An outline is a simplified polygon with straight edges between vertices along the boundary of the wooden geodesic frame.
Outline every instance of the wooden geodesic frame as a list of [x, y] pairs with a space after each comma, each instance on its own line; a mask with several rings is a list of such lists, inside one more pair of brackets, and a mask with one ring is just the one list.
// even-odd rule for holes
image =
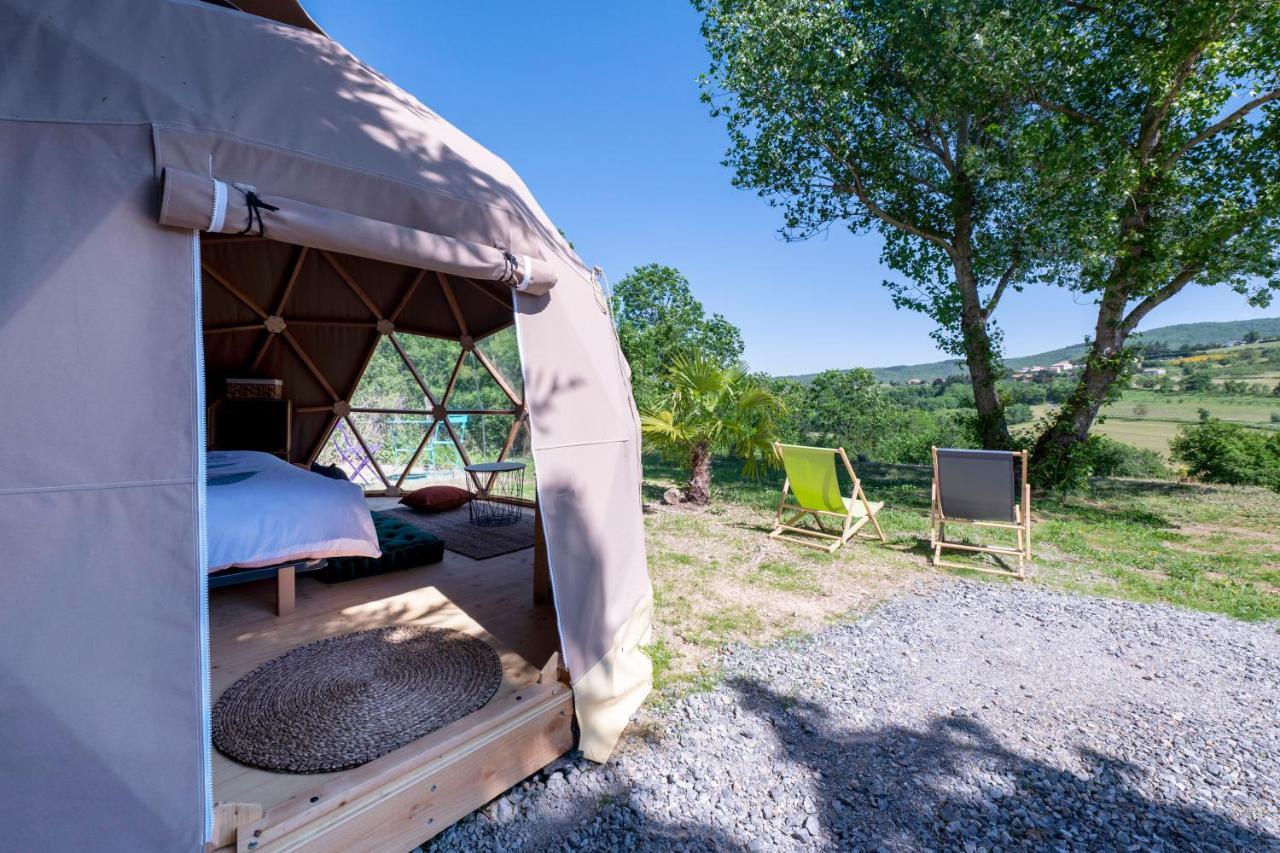
[[[354, 259], [322, 250], [295, 247], [282, 281], [268, 300], [252, 294], [206, 256], [201, 263], [207, 290], [209, 281], [254, 315], [255, 321], [205, 325], [206, 343], [217, 336], [257, 334], [259, 338], [239, 372], [246, 377], [258, 375], [276, 348], [320, 387], [326, 402], [295, 404], [292, 413], [299, 418], [326, 417], [326, 425], [290, 460], [308, 465], [316, 460], [341, 422], [349, 430], [367, 459], [382, 488], [366, 490], [367, 495], [401, 495], [404, 482], [433, 438], [441, 431], [456, 451], [463, 467], [472, 464], [463, 441], [450, 419], [450, 415], [507, 416], [513, 418], [496, 461], [507, 460], [528, 420], [522, 388], [518, 392], [476, 342], [498, 333], [514, 324], [514, 310], [510, 288], [497, 282], [483, 282], [428, 270], [409, 270], [407, 283], [378, 281], [382, 305], [348, 268]], [[426, 400], [427, 407], [360, 407], [351, 403], [383, 339], [389, 342]], [[397, 477], [390, 477], [353, 417], [360, 414], [416, 416], [429, 419], [419, 442]], [[318, 318], [295, 315], [292, 309], [300, 289], [316, 279], [316, 264], [322, 264], [361, 305], [360, 316]], [[292, 330], [327, 328], [335, 330], [367, 330], [368, 342], [349, 353], [360, 368], [340, 380]], [[459, 350], [443, 390], [435, 394], [397, 336], [404, 333], [458, 342]], [[503, 408], [450, 408], [460, 373], [470, 355], [511, 404]], [[430, 291], [440, 294], [457, 333], [406, 326], [400, 322], [407, 309]], [[475, 296], [483, 297], [486, 307], [484, 333], [473, 337], [461, 288], [470, 296], [474, 312]], [[264, 237], [236, 236], [214, 239], [209, 245], [264, 243]], [[487, 492], [494, 479], [468, 474], [478, 491]], [[501, 325], [492, 323], [495, 310], [504, 313]], [[389, 304], [385, 298], [394, 283], [395, 302]]]

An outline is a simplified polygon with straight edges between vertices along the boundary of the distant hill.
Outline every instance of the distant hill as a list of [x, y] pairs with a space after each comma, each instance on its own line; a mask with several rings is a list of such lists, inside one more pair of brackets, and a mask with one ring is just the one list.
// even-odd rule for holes
[[[1256, 331], [1262, 338], [1280, 338], [1280, 317], [1250, 320], [1177, 324], [1148, 330], [1137, 336], [1147, 345], [1160, 345], [1174, 350], [1206, 348], [1242, 339], [1251, 331]], [[915, 379], [926, 381], [966, 373], [963, 363], [959, 358], [928, 363], [871, 368], [879, 381], [900, 383]], [[1081, 343], [1027, 356], [1005, 358], [1005, 364], [1011, 370], [1034, 365], [1048, 365], [1061, 360], [1076, 360], [1084, 355], [1086, 347]], [[802, 382], [809, 382], [816, 374], [807, 374], [788, 377]]]

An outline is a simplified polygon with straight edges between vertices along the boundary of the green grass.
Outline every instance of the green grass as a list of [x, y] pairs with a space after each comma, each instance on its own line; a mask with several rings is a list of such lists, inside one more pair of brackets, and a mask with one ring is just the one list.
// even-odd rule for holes
[[1096, 424], [1093, 432], [1139, 448], [1153, 450], [1168, 457], [1170, 443], [1176, 436], [1182, 424], [1175, 422], [1150, 419], [1134, 420], [1120, 420], [1109, 417], [1105, 422]]
[[[1037, 522], [1034, 534], [1038, 583], [1147, 601], [1161, 601], [1251, 620], [1280, 618], [1280, 499], [1267, 489], [1188, 483], [1115, 479], [1096, 481], [1087, 496], [1040, 496], [1033, 500]], [[880, 517], [891, 543], [859, 542], [853, 551], [883, 550], [923, 561], [927, 531], [928, 490], [932, 472], [926, 467], [863, 464], [859, 472], [869, 496], [887, 503]], [[832, 556], [794, 546], [783, 559], [762, 561], [748, 578], [761, 587], [817, 594], [823, 561], [840, 560], [851, 548]], [[767, 528], [777, 499], [780, 476], [776, 472], [756, 481], [742, 476], [734, 463], [716, 463], [714, 484], [715, 500], [759, 513], [761, 529]], [[675, 473], [659, 460], [646, 460], [646, 480]]]
[[[869, 497], [887, 504], [880, 517], [889, 542], [861, 539], [833, 554], [767, 539], [782, 482], [778, 471], [751, 480], [731, 461], [715, 462], [712, 507], [706, 510], [657, 507], [657, 498], [682, 476], [678, 469], [659, 459], [646, 457], [644, 483], [649, 564], [655, 593], [655, 641], [646, 649], [655, 663], [655, 709], [691, 692], [713, 688], [720, 680], [719, 655], [728, 644], [787, 642], [868, 611], [881, 601], [933, 576], [947, 575], [1018, 586], [1017, 582], [966, 569], [933, 569], [928, 562], [928, 498], [932, 471], [926, 466], [859, 465], [859, 473]], [[1086, 495], [1035, 495], [1034, 557], [1026, 584], [1137, 601], [1167, 603], [1251, 621], [1280, 620], [1280, 499], [1267, 489], [1163, 481], [1107, 479], [1095, 481]], [[977, 567], [993, 558], [958, 554], [947, 559]], [[969, 537], [989, 540], [1000, 534], [976, 529]]]
[[786, 592], [814, 594], [821, 594], [823, 588], [817, 579], [817, 573], [814, 568], [795, 562], [787, 562], [771, 560], [761, 562], [747, 580], [751, 584]]

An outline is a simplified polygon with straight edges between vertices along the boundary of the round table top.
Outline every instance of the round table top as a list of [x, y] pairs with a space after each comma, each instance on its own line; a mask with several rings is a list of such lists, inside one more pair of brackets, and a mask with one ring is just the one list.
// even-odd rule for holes
[[492, 473], [511, 472], [524, 469], [526, 467], [525, 463], [515, 462], [494, 462], [490, 463], [483, 463], [464, 466], [464, 470], [468, 472], [481, 473]]

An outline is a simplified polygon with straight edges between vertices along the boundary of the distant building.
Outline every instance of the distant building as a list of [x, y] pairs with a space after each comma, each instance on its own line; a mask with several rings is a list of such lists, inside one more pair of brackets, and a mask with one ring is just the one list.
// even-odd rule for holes
[[1165, 376], [1167, 372], [1165, 368], [1153, 367], [1145, 368], [1141, 370], [1142, 375], [1157, 376]]
[[1034, 365], [1025, 367], [1019, 369], [1013, 373], [1012, 378], [1017, 381], [1032, 381], [1038, 375], [1046, 372], [1047, 368], [1039, 365]]
[[1065, 360], [1056, 362], [1049, 366], [1048, 370], [1058, 374], [1070, 372], [1071, 370], [1075, 369], [1075, 365], [1070, 360]]
[[912, 378], [907, 381], [907, 385], [923, 385], [923, 380], [916, 378]]

